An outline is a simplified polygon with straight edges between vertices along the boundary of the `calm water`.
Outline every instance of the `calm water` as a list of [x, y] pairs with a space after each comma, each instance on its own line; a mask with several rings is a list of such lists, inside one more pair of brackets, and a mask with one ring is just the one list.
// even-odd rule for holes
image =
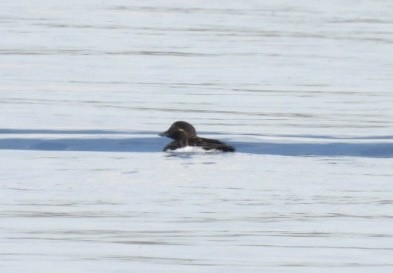
[[[392, 221], [393, 213], [393, 68], [393, 2], [388, 0], [342, 1], [165, 1], [114, 1], [107, 3], [92, 1], [22, 1], [0, 3], [0, 227], [0, 265], [3, 272], [278, 272], [393, 272], [393, 236]], [[202, 135], [223, 139], [237, 147], [236, 154], [160, 153], [161, 148], [169, 141], [156, 136], [176, 120], [189, 120]]]

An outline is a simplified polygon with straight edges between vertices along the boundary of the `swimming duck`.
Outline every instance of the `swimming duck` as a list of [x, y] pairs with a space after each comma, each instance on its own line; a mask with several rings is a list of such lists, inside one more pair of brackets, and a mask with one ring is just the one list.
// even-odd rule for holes
[[205, 150], [218, 150], [226, 152], [234, 152], [235, 148], [222, 142], [218, 140], [199, 137], [197, 136], [195, 128], [190, 124], [184, 121], [177, 121], [172, 124], [168, 130], [158, 135], [165, 136], [170, 138], [174, 140], [164, 147], [163, 151], [172, 150], [189, 146], [195, 146], [203, 148]]

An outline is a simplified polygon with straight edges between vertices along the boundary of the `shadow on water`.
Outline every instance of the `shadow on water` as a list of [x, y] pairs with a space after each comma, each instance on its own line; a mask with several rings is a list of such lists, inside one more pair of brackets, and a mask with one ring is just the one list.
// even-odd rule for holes
[[[0, 150], [25, 150], [48, 151], [79, 151], [102, 152], [160, 152], [169, 141], [168, 139], [156, 136], [156, 132], [140, 131], [136, 132], [93, 130], [26, 130], [0, 129]], [[328, 141], [326, 137], [310, 136], [301, 142], [295, 142], [291, 141], [292, 136], [284, 137], [280, 136], [280, 142], [269, 141], [269, 142], [264, 141], [260, 138], [255, 138], [255, 141], [248, 141], [244, 142], [235, 140], [227, 142], [235, 147], [238, 153], [256, 154], [263, 155], [296, 156], [321, 156], [340, 157], [345, 156], [379, 158], [393, 158], [393, 137], [383, 137], [384, 142], [378, 141], [379, 137], [349, 138], [340, 139], [333, 137]], [[314, 143], [315, 139], [324, 140], [324, 143]], [[392, 140], [392, 142], [386, 142], [386, 140]]]
[[104, 130], [63, 130], [41, 129], [1, 129], [0, 127], [0, 135], [2, 134], [29, 135], [39, 134], [58, 135], [75, 135], [79, 134], [88, 135], [93, 135], [97, 134], [104, 135], [112, 135], [117, 134], [115, 135], [134, 134], [150, 134], [153, 132], [145, 131], [126, 131]]
[[278, 155], [283, 156], [315, 156], [338, 157], [350, 156], [357, 157], [384, 158], [393, 158], [393, 143], [379, 143], [375, 142], [359, 143], [342, 142], [328, 143], [277, 143], [267, 142], [250, 143], [238, 143], [238, 151], [247, 153], [256, 154]]

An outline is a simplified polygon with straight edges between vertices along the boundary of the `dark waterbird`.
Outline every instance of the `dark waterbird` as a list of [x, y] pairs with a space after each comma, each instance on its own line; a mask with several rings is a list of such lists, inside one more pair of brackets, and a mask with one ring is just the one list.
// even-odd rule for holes
[[227, 152], [234, 152], [235, 148], [222, 142], [218, 140], [199, 137], [197, 136], [195, 128], [190, 124], [184, 121], [178, 121], [173, 123], [168, 130], [158, 135], [165, 136], [170, 138], [174, 140], [164, 147], [163, 151], [173, 150], [184, 147], [189, 146], [195, 146], [203, 148], [205, 150], [217, 150]]

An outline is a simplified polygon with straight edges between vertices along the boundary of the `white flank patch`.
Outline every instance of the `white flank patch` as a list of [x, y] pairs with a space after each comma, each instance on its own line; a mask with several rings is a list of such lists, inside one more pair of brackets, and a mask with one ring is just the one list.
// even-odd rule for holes
[[168, 152], [177, 153], [208, 153], [221, 152], [217, 150], [216, 149], [210, 150], [205, 150], [201, 147], [195, 146], [186, 146], [186, 147], [175, 149], [177, 150], [171, 150]]

